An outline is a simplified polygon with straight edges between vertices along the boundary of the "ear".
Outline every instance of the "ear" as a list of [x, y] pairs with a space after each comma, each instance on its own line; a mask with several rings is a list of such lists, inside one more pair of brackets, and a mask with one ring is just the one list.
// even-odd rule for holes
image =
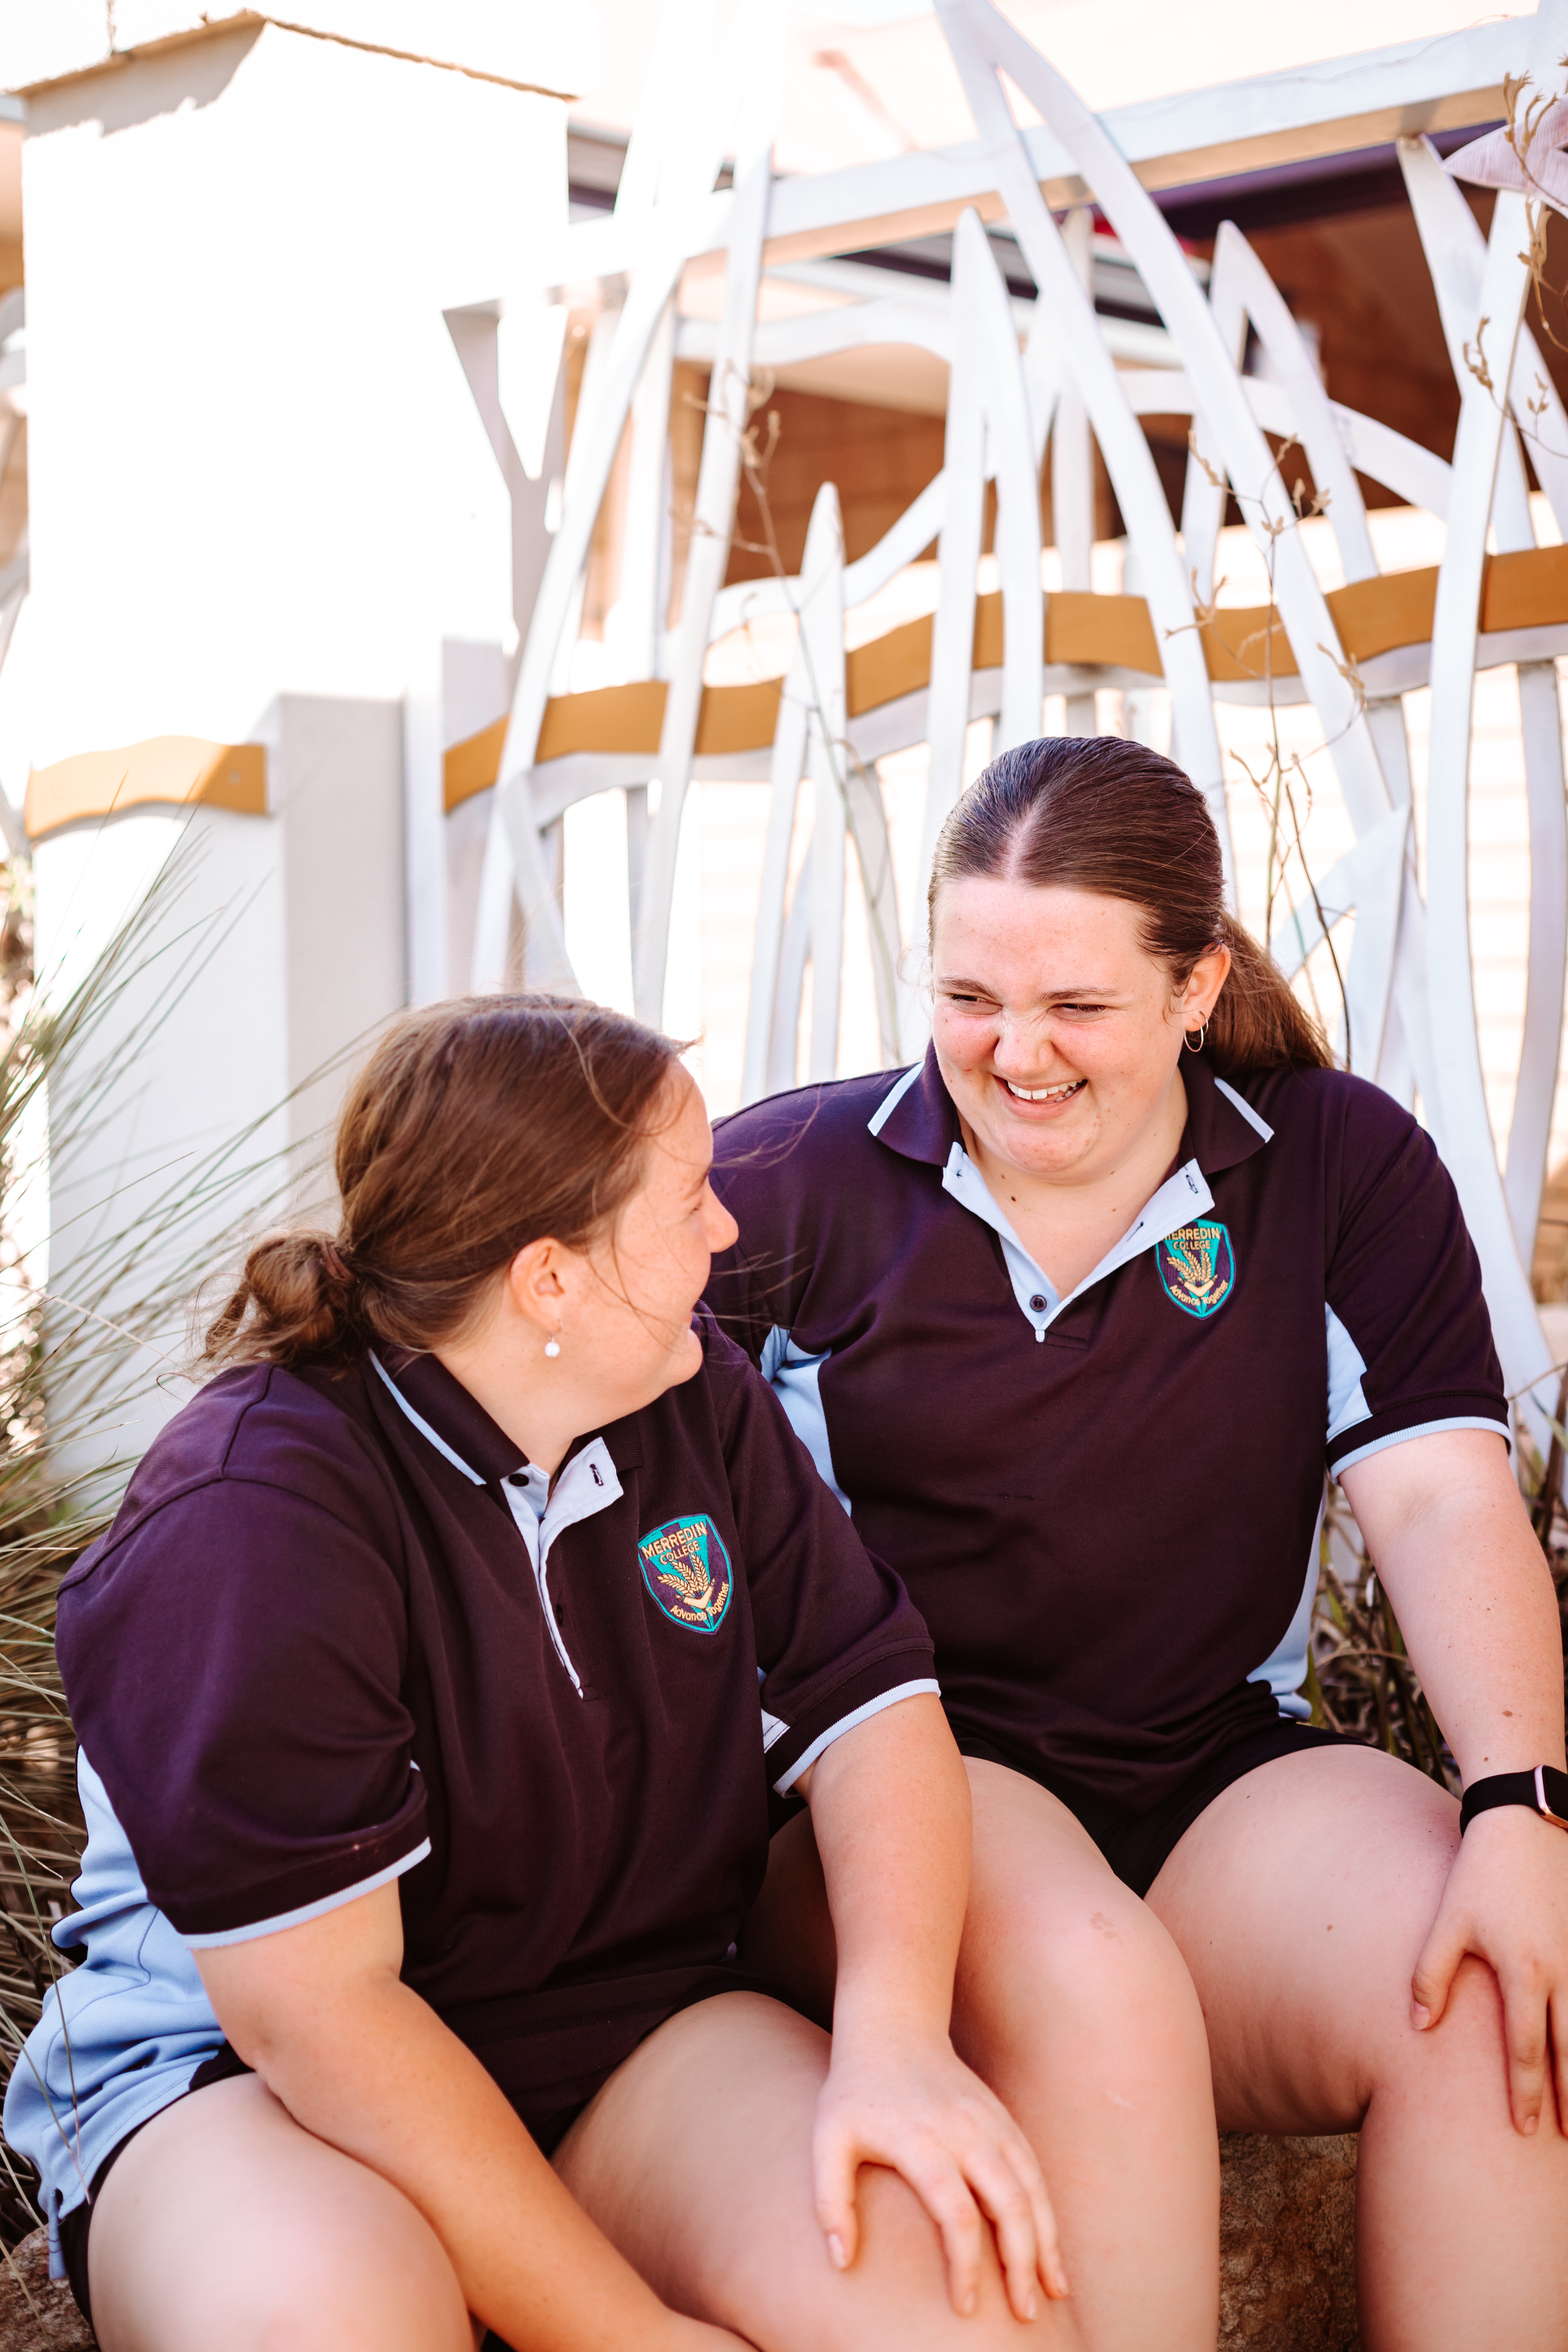
[[1205, 1020], [1212, 1015], [1213, 1009], [1232, 968], [1231, 950], [1222, 942], [1217, 942], [1196, 960], [1188, 982], [1179, 999], [1179, 1006], [1184, 1019], [1193, 1020], [1201, 1013]]
[[514, 1307], [525, 1320], [549, 1334], [554, 1332], [562, 1322], [563, 1302], [568, 1299], [573, 1286], [571, 1278], [575, 1255], [550, 1237], [531, 1243], [519, 1252], [508, 1266], [504, 1281]]

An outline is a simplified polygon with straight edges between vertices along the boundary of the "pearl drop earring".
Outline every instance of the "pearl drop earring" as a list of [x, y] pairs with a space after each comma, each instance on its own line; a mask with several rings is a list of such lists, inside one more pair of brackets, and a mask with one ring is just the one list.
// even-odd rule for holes
[[562, 1352], [559, 1336], [552, 1335], [546, 1342], [543, 1352], [546, 1357], [552, 1359], [559, 1358]]

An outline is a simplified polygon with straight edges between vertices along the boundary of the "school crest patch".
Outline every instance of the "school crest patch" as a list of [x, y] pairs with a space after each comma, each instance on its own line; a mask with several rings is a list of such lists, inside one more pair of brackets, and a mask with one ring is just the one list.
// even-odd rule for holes
[[731, 1596], [732, 1576], [729, 1555], [712, 1520], [706, 1515], [687, 1515], [658, 1528], [640, 1540], [637, 1549], [645, 1584], [661, 1611], [674, 1622], [703, 1633], [715, 1633], [726, 1616]]
[[1157, 1244], [1155, 1255], [1161, 1280], [1168, 1297], [1184, 1311], [1204, 1320], [1218, 1311], [1233, 1291], [1236, 1280], [1235, 1260], [1227, 1227], [1217, 1221], [1204, 1218], [1180, 1229]]

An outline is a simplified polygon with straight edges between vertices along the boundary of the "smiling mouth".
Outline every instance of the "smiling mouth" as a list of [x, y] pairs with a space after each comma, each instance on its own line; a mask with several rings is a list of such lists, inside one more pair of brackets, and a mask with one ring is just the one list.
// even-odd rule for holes
[[1078, 1080], [1034, 1089], [1021, 1087], [1007, 1080], [1003, 1081], [1009, 1094], [1016, 1099], [1030, 1102], [1062, 1102], [1074, 1096], [1087, 1085], [1087, 1078]]

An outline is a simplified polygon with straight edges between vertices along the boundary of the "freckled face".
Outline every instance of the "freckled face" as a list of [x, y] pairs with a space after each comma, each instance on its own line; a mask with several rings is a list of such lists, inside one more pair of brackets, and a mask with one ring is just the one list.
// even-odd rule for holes
[[1140, 943], [1140, 910], [1128, 902], [1088, 891], [969, 877], [943, 884], [937, 900], [932, 938], [933, 1040], [942, 1076], [964, 1121], [1000, 1163], [1025, 1175], [1079, 1184], [1112, 1172], [1152, 1123], [1170, 1111], [1184, 1029], [1195, 1017], [1165, 966]]

